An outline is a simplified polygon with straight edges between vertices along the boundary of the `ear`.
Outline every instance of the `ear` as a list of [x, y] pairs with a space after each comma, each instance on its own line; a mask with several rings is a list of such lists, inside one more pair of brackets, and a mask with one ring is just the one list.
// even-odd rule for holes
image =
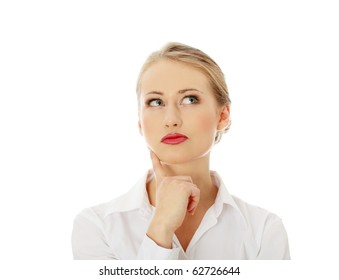
[[138, 122], [139, 133], [143, 136], [142, 125], [141, 127], [140, 119]]
[[220, 131], [226, 128], [229, 122], [230, 116], [230, 107], [229, 105], [225, 105], [219, 113], [219, 121], [217, 126], [217, 130]]

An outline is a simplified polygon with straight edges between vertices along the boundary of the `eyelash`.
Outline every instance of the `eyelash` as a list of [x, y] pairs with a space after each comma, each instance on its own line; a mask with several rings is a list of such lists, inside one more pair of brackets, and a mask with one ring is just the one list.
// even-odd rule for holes
[[[193, 98], [196, 100], [192, 103], [190, 104], [195, 104], [199, 103], [200, 100], [198, 96], [194, 95], [188, 95], [184, 97], [183, 97], [182, 101], [183, 100], [187, 98]], [[150, 99], [146, 101], [146, 105], [149, 107], [159, 107], [157, 106], [153, 106], [149, 105], [154, 101], [159, 100], [162, 102], [163, 101], [159, 98], [154, 98]], [[164, 105], [160, 105], [158, 106], [162, 106]]]

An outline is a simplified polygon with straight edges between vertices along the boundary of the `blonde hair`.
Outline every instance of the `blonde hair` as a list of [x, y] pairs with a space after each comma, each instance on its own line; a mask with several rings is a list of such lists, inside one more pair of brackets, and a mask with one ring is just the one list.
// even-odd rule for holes
[[[223, 72], [214, 60], [205, 53], [200, 50], [181, 43], [171, 42], [166, 44], [163, 48], [150, 54], [143, 65], [140, 72], [137, 82], [137, 86], [136, 90], [139, 97], [142, 76], [145, 71], [154, 63], [162, 59], [168, 59], [174, 61], [181, 62], [192, 66], [200, 70], [208, 79], [216, 99], [218, 105], [223, 106], [229, 106], [231, 102], [228, 91]], [[228, 132], [231, 122], [229, 119], [228, 125], [222, 130], [217, 132], [215, 143], [219, 142], [223, 133]]]

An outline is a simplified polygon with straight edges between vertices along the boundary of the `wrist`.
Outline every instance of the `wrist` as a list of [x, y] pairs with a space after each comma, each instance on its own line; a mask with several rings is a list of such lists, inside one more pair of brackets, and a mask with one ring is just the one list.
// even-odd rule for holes
[[168, 249], [172, 249], [172, 242], [175, 230], [174, 230], [170, 227], [160, 222], [155, 221], [157, 220], [152, 220], [152, 221], [147, 231], [147, 236], [160, 246]]

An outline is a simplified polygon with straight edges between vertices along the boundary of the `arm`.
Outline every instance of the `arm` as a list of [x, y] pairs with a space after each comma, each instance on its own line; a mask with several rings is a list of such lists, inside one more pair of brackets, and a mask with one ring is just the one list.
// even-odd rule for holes
[[[114, 260], [121, 259], [118, 254], [115, 253], [109, 245], [106, 239], [101, 221], [93, 210], [89, 208], [77, 215], [74, 221], [72, 236], [72, 244], [73, 256], [75, 260]], [[178, 259], [180, 249], [173, 243], [173, 248], [167, 249], [160, 246], [151, 239], [145, 234], [144, 238], [141, 243], [140, 247], [138, 249], [136, 256], [130, 255], [131, 258], [143, 260], [148, 260], [152, 259], [157, 260], [173, 260]], [[130, 250], [127, 247], [126, 250]]]
[[158, 245], [156, 242], [146, 235], [138, 251], [137, 259], [142, 260], [177, 260], [179, 257], [180, 248], [178, 247], [174, 244], [172, 244], [171, 249], [168, 249]]
[[199, 202], [200, 196], [200, 190], [192, 181], [191, 177], [187, 176], [166, 176], [166, 173], [158, 157], [153, 153], [151, 153], [153, 168], [156, 178], [156, 209], [152, 220], [147, 231], [147, 236], [151, 239], [158, 245], [167, 249], [172, 249], [172, 242], [175, 232], [182, 224], [187, 213], [193, 215]]
[[266, 260], [289, 260], [290, 256], [288, 240], [287, 234], [283, 224], [280, 218], [277, 219], [268, 224], [265, 229], [262, 239], [261, 246], [257, 259]]
[[90, 209], [86, 209], [77, 215], [74, 221], [73, 227], [72, 238], [72, 246], [73, 256], [75, 260], [92, 260], [117, 259], [108, 245], [101, 226], [97, 217], [95, 213]]

